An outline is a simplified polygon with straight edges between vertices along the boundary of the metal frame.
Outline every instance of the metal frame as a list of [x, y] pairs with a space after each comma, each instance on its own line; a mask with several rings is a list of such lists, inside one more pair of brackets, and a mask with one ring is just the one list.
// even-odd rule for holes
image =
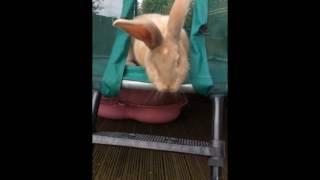
[[94, 90], [92, 90], [92, 131], [95, 132], [96, 132], [96, 121], [99, 105], [100, 100], [101, 96], [101, 95], [98, 91]]
[[[138, 148], [184, 153], [208, 156], [208, 164], [211, 170], [211, 175], [210, 179], [215, 180], [221, 180], [221, 171], [224, 166], [225, 148], [225, 142], [221, 139], [222, 131], [222, 120], [224, 99], [225, 95], [222, 93], [218, 93], [212, 89], [210, 92], [210, 97], [212, 104], [213, 111], [212, 122], [212, 128], [211, 133], [212, 137], [212, 141], [208, 142], [185, 139], [170, 137], [148, 135], [128, 133], [110, 132], [96, 132], [95, 128], [96, 124], [97, 113], [101, 96], [99, 92], [95, 90], [92, 91], [92, 117], [93, 133], [92, 140], [94, 144], [101, 144], [123, 146]], [[151, 85], [153, 84], [134, 81], [122, 80], [122, 87], [134, 89], [146, 89], [150, 90], [155, 88]], [[195, 92], [191, 84], [182, 85], [181, 92], [193, 93]]]
[[224, 96], [222, 95], [217, 95], [211, 94], [210, 97], [211, 101], [215, 103], [212, 103], [214, 111], [213, 112], [214, 114], [212, 120], [212, 131], [211, 129], [212, 137], [212, 144], [211, 142], [212, 147], [217, 149], [221, 152], [216, 154], [218, 155], [216, 156], [210, 156], [208, 163], [211, 169], [211, 178], [214, 180], [219, 180], [221, 175], [221, 171], [224, 166], [225, 148], [225, 142], [221, 139], [222, 133], [222, 125], [223, 121], [222, 117], [223, 113]]
[[[122, 88], [135, 89], [152, 90], [153, 90], [156, 88], [150, 83], [136, 81], [124, 80], [122, 82]], [[195, 92], [191, 84], [183, 84], [180, 90], [180, 92], [189, 93], [195, 93]]]

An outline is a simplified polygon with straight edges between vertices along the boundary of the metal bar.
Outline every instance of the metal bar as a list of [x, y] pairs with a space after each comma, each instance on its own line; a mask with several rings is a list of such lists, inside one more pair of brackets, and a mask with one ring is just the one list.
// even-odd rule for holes
[[[221, 139], [222, 131], [222, 124], [223, 104], [223, 100], [224, 96], [222, 95], [215, 95], [217, 96], [212, 95], [211, 97], [213, 109], [213, 113], [214, 113], [212, 121], [212, 128], [211, 132], [212, 136], [212, 146], [218, 150], [222, 156], [211, 156], [209, 160], [211, 170], [211, 179], [214, 180], [220, 180], [222, 168], [223, 167], [224, 155], [224, 143]], [[210, 163], [214, 163], [212, 164], [210, 164]]]
[[211, 176], [212, 180], [221, 180], [220, 176], [221, 172], [221, 170], [218, 170], [221, 168], [217, 167], [213, 167], [211, 171], [212, 171], [212, 175]]
[[[134, 89], [151, 90], [155, 90], [155, 88], [153, 84], [151, 83], [142, 82], [138, 81], [124, 80], [122, 80], [122, 86], [123, 88]], [[180, 90], [178, 91], [182, 92], [189, 93], [194, 93], [195, 91], [192, 85], [193, 84], [182, 84]]]
[[219, 141], [221, 137], [222, 120], [222, 116], [223, 110], [222, 112], [223, 106], [223, 96], [215, 96], [214, 99], [214, 111], [213, 128], [212, 126], [213, 134], [213, 140], [217, 140]]
[[99, 132], [93, 134], [92, 138], [92, 142], [96, 144], [101, 144], [121, 146], [157, 150], [175, 152], [191, 154], [207, 156], [219, 156], [219, 150], [211, 146], [210, 143], [201, 141], [185, 139], [169, 137], [160, 136], [132, 134], [127, 133], [105, 132]]
[[101, 95], [98, 91], [94, 90], [92, 90], [92, 131], [95, 132], [96, 130], [96, 121], [98, 110], [100, 103], [100, 99]]

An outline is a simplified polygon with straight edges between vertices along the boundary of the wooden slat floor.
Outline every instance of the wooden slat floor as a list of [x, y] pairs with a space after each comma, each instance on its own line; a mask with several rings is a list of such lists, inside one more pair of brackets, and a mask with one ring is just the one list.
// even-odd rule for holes
[[[124, 180], [143, 180], [180, 179], [185, 180], [189, 179], [202, 180], [208, 180], [210, 173], [207, 163], [208, 158], [204, 156], [191, 155], [171, 152], [167, 152], [132, 148], [106, 145], [94, 145], [93, 156], [93, 180], [111, 180], [115, 179]], [[192, 95], [187, 97], [189, 98], [189, 103], [183, 110], [179, 118], [172, 123], [160, 125], [155, 125], [145, 124], [129, 120], [113, 120], [97, 119], [97, 131], [113, 131], [133, 133], [141, 133], [157, 135], [170, 136], [181, 138], [186, 138], [198, 140], [210, 140], [211, 120], [211, 104], [208, 99], [197, 95]], [[224, 168], [223, 173], [224, 180], [227, 180], [227, 168]], [[225, 118], [224, 123], [224, 140], [227, 133]], [[227, 167], [227, 157], [224, 165]]]

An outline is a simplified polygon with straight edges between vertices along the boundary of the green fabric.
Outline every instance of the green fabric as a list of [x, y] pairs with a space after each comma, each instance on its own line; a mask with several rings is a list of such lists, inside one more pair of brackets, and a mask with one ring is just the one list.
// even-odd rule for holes
[[203, 1], [196, 0], [195, 2], [194, 0], [192, 25], [190, 39], [190, 49], [191, 77], [191, 81], [194, 88], [197, 92], [203, 95], [208, 95], [209, 89], [213, 86], [213, 82], [210, 75], [208, 67], [206, 50], [205, 37], [201, 32], [200, 34], [200, 28], [207, 23], [208, 7], [208, 1], [201, 0]]
[[[190, 41], [190, 56], [191, 70], [185, 83], [191, 83], [197, 92], [203, 95], [208, 95], [209, 89], [213, 89], [218, 88], [220, 91], [227, 92], [227, 4], [227, 0], [210, 0], [209, 2], [204, 0], [194, 0], [193, 9], [192, 25], [191, 32], [189, 37]], [[148, 78], [143, 67], [135, 66], [126, 66], [125, 63], [128, 51], [130, 38], [128, 34], [116, 28], [112, 27], [112, 20], [110, 17], [107, 23], [100, 23], [93, 24], [94, 47], [93, 62], [93, 87], [99, 90], [104, 96], [117, 96], [120, 89], [122, 79], [136, 81], [149, 82]], [[123, 7], [122, 14], [122, 18], [132, 18], [136, 10], [136, 0], [126, 0]], [[207, 32], [199, 32], [203, 24], [208, 26]], [[105, 36], [101, 35], [103, 31]], [[110, 44], [113, 44], [112, 49]]]
[[[121, 87], [121, 83], [124, 72], [127, 54], [128, 52], [130, 40], [129, 35], [125, 32], [119, 29], [117, 29], [117, 31], [115, 43], [112, 49], [111, 55], [104, 73], [101, 84], [101, 93], [106, 96], [117, 96]], [[123, 8], [121, 18], [125, 18], [128, 19], [133, 17], [134, 13], [133, 8], [134, 10], [135, 0], [126, 0], [123, 6]]]
[[217, 89], [217, 91], [222, 91], [226, 94], [228, 87], [228, 79], [227, 75], [228, 67], [228, 25], [227, 27], [228, 21], [227, 22], [228, 16], [227, 17], [228, 8], [228, 0], [210, 0], [208, 4], [208, 34], [206, 37], [206, 47], [208, 59], [208, 63], [210, 71], [210, 73], [214, 83], [214, 89]]
[[94, 89], [100, 89], [100, 83], [106, 66], [109, 58], [110, 58], [111, 51], [113, 46], [116, 34], [116, 29], [112, 27], [112, 24], [113, 18], [108, 17], [100, 16], [94, 14], [92, 17], [92, 25], [93, 31], [92, 38], [93, 36], [92, 43], [93, 47], [92, 52], [93, 52], [92, 56], [93, 60], [92, 67], [92, 85]]

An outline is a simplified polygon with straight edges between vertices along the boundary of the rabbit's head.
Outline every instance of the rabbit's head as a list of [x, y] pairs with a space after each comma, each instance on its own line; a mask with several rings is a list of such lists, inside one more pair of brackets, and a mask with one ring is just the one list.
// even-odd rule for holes
[[135, 19], [131, 20], [121, 19], [116, 20], [113, 24], [116, 27], [120, 28], [128, 33], [134, 38], [141, 41], [146, 48], [144, 50], [144, 58], [145, 68], [148, 76], [158, 90], [162, 92], [175, 92], [179, 90], [180, 86], [186, 78], [189, 69], [188, 56], [188, 40], [186, 32], [182, 29], [189, 5], [181, 4], [186, 2], [182, 1], [179, 0], [174, 3], [170, 13], [168, 22], [166, 25], [165, 30], [161, 31], [151, 20], [145, 19]]

